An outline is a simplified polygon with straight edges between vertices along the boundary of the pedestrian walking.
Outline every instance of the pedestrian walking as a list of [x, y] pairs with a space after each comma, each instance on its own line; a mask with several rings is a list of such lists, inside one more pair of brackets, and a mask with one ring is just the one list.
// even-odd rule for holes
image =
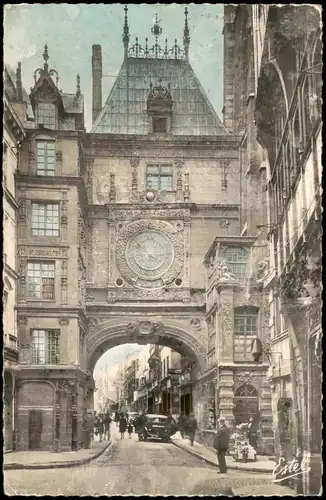
[[127, 430], [128, 431], [129, 439], [131, 439], [131, 437], [133, 430], [133, 426], [129, 420]]
[[187, 424], [187, 428], [189, 439], [190, 437], [191, 446], [193, 446], [196, 431], [198, 428], [198, 426], [196, 418], [194, 416], [193, 412], [191, 412], [188, 419]]
[[183, 411], [181, 413], [178, 419], [178, 425], [181, 436], [184, 440], [185, 434], [185, 429], [187, 421], [187, 418]]
[[110, 415], [108, 411], [107, 411], [104, 418], [104, 440], [109, 440], [110, 438], [110, 425], [112, 420]]
[[254, 418], [253, 417], [249, 417], [249, 421], [248, 426], [247, 435], [249, 442], [250, 445], [257, 451], [258, 431], [258, 422], [254, 420]]
[[217, 453], [217, 457], [219, 469], [219, 473], [222, 474], [227, 473], [226, 458], [226, 454], [229, 447], [229, 430], [225, 424], [225, 420], [222, 416], [219, 420], [219, 428], [216, 434], [214, 439], [213, 446]]
[[124, 439], [124, 435], [126, 431], [128, 426], [126, 417], [125, 417], [123, 413], [121, 413], [119, 423], [119, 431], [121, 435], [121, 439]]
[[100, 414], [98, 420], [97, 425], [97, 429], [99, 437], [99, 442], [102, 442], [103, 438], [104, 430], [104, 419], [102, 414]]

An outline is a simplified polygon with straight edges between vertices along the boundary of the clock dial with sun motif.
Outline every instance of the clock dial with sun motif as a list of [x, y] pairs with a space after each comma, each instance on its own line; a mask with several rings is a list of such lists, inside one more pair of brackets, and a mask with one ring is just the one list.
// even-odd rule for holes
[[150, 280], [158, 279], [169, 269], [173, 262], [174, 254], [174, 250], [173, 245], [169, 238], [164, 234], [154, 230], [145, 230], [137, 233], [131, 237], [126, 246], [126, 259], [129, 266], [135, 273], [138, 277]]

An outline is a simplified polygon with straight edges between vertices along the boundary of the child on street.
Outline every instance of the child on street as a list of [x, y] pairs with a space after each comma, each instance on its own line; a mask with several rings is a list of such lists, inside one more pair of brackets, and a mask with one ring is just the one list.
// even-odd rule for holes
[[129, 421], [128, 425], [128, 429], [127, 427], [129, 438], [130, 440], [131, 438], [131, 437], [133, 430], [133, 426]]

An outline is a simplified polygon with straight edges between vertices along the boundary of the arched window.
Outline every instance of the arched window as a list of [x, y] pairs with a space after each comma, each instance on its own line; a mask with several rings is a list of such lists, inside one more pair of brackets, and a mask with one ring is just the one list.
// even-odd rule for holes
[[259, 400], [257, 391], [254, 386], [248, 384], [244, 384], [238, 388], [235, 392], [234, 401], [234, 414], [236, 426], [242, 423], [248, 423], [249, 417], [253, 417], [256, 420], [259, 416]]
[[224, 252], [224, 257], [231, 271], [238, 279], [242, 279], [247, 277], [248, 271], [248, 253], [246, 249], [239, 247], [227, 247]]
[[234, 315], [234, 361], [244, 362], [245, 361], [252, 361], [251, 350], [251, 344], [254, 337], [257, 336], [258, 330], [258, 309], [255, 307], [246, 307], [235, 308]]

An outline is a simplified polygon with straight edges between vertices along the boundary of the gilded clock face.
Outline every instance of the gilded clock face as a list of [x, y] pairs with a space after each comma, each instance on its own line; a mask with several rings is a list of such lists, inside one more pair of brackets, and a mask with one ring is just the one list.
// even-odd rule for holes
[[165, 273], [173, 263], [174, 251], [173, 245], [169, 238], [163, 233], [153, 230], [147, 230], [136, 233], [128, 242], [126, 248], [126, 257], [129, 267], [140, 277], [147, 279], [157, 279]]

